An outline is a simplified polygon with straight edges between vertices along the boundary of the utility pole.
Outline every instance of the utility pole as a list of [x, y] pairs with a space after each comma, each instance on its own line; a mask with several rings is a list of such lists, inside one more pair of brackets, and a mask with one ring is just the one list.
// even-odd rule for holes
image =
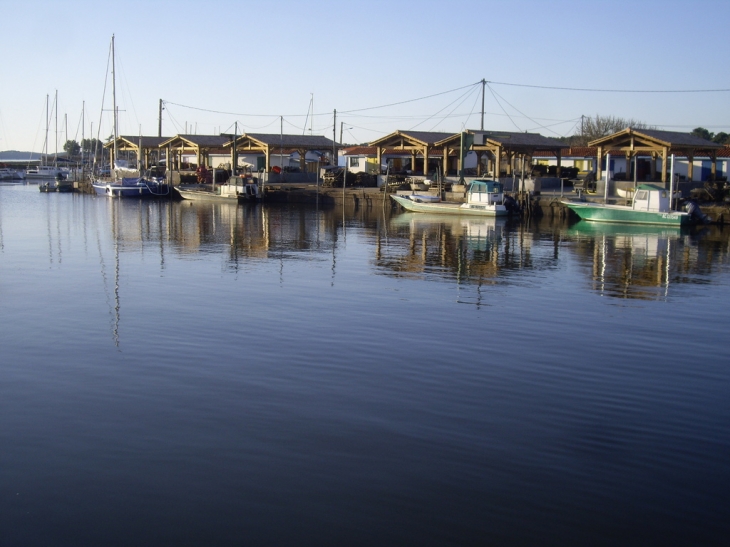
[[485, 98], [485, 92], [486, 80], [482, 78], [482, 94], [481, 115], [481, 126], [480, 128], [483, 132], [484, 128], [484, 120]]
[[333, 166], [337, 166], [338, 165], [336, 149], [336, 115], [336, 109], [334, 109], [334, 113], [333, 134]]

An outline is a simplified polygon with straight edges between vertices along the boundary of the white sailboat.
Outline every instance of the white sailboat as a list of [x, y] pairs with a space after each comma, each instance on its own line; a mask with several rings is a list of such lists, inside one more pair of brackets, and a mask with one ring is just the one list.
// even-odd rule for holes
[[[115, 164], [111, 170], [111, 180], [104, 180], [100, 178], [95, 178], [92, 184], [96, 194], [111, 197], [156, 197], [169, 195], [169, 187], [162, 182], [147, 179], [141, 176], [137, 177], [117, 179], [117, 172]], [[117, 145], [118, 139], [117, 109], [116, 100], [114, 35], [112, 35], [111, 44], [112, 74], [112, 81], [114, 142], [113, 157], [116, 164], [118, 155]]]

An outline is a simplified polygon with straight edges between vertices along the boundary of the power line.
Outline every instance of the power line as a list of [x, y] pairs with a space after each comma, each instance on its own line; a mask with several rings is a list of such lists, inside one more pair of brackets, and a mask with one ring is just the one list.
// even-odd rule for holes
[[709, 93], [730, 92], [730, 89], [704, 89], [682, 90], [639, 90], [617, 89], [576, 88], [568, 87], [546, 86], [527, 84], [522, 84], [502, 82], [487, 81], [488, 84], [543, 89], [569, 91], [594, 92], [613, 93]]

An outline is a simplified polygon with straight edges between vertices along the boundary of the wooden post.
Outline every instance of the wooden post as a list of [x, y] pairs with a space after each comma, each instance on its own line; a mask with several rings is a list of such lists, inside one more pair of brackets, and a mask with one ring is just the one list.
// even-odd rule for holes
[[447, 174], [448, 168], [448, 162], [449, 154], [448, 147], [446, 144], [443, 148], [443, 157], [442, 174], [442, 178], [445, 178]]
[[602, 165], [603, 151], [603, 147], [598, 145], [597, 150], [597, 155], [596, 176], [596, 180], [600, 180], [602, 177]]
[[661, 181], [666, 185], [667, 179], [668, 155], [668, 151], [667, 147], [662, 147], [662, 177]]
[[694, 173], [694, 152], [695, 151], [691, 150], [687, 152], [688, 169], [688, 173], [687, 177], [690, 182], [691, 182], [695, 179], [693, 179]]

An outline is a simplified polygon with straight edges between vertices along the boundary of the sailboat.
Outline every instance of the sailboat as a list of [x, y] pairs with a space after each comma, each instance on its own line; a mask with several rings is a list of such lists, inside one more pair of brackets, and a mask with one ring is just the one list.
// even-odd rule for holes
[[169, 187], [160, 180], [148, 179], [142, 176], [131, 178], [125, 178], [117, 179], [117, 173], [116, 166], [118, 155], [117, 145], [118, 139], [117, 108], [116, 104], [115, 67], [114, 34], [112, 35], [111, 44], [112, 72], [112, 81], [114, 141], [113, 156], [115, 164], [111, 170], [111, 180], [104, 180], [100, 178], [95, 178], [92, 183], [96, 194], [112, 197], [156, 197], [169, 195]]
[[[25, 172], [25, 178], [30, 179], [39, 179], [55, 181], [61, 178], [65, 178], [67, 173], [57, 167], [55, 160], [53, 165], [46, 165], [46, 159], [49, 154], [48, 147], [49, 119], [49, 98], [47, 94], [46, 99], [46, 123], [44, 147], [40, 165], [28, 168]], [[54, 109], [57, 117], [57, 92], [54, 101]], [[57, 149], [56, 151], [56, 160], [57, 158]]]

